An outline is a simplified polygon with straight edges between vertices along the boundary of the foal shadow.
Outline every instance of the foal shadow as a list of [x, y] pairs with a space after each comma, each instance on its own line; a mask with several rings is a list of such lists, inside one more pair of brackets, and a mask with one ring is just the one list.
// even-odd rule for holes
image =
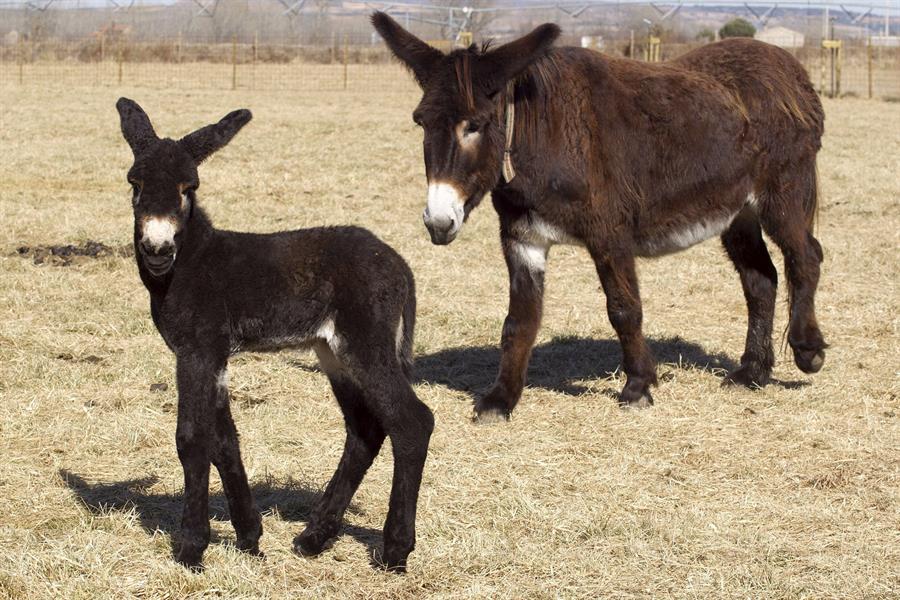
[[[578, 382], [610, 378], [620, 372], [621, 350], [618, 340], [573, 337], [557, 337], [546, 343], [534, 347], [527, 374], [527, 385], [577, 397], [589, 391], [587, 386]], [[416, 381], [440, 384], [471, 395], [482, 392], [492, 384], [499, 368], [500, 356], [499, 346], [481, 346], [452, 348], [417, 357], [415, 364]], [[661, 366], [666, 364], [685, 369], [696, 369], [722, 376], [737, 367], [737, 363], [723, 353], [710, 353], [701, 346], [678, 337], [648, 339], [648, 345]], [[660, 368], [661, 379], [666, 379], [665, 368]]]
[[[178, 537], [183, 501], [183, 493], [150, 492], [150, 488], [159, 481], [155, 476], [109, 483], [88, 483], [83, 477], [62, 468], [58, 474], [82, 504], [94, 515], [107, 514], [112, 510], [125, 512], [134, 510], [144, 530], [150, 534], [161, 531], [170, 535], [173, 554], [177, 553], [180, 541]], [[258, 507], [263, 514], [276, 512], [283, 520], [293, 522], [307, 522], [314, 505], [320, 495], [320, 491], [291, 480], [279, 481], [267, 480], [251, 484], [251, 490]], [[382, 531], [344, 523], [340, 534], [348, 534], [366, 547], [370, 558], [381, 546]], [[217, 520], [228, 521], [230, 517], [228, 512], [227, 501], [222, 492], [209, 495], [210, 517]], [[353, 502], [347, 510], [354, 514], [361, 514], [357, 506]], [[222, 543], [213, 531], [211, 543]]]

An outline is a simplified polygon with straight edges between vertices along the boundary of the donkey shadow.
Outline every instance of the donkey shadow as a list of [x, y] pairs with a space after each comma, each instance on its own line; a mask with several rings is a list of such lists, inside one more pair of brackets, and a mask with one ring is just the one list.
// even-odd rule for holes
[[[618, 340], [574, 337], [555, 337], [549, 342], [534, 347], [527, 375], [527, 385], [574, 396], [589, 392], [590, 388], [579, 382], [606, 379], [620, 372], [621, 350]], [[486, 390], [493, 384], [500, 363], [500, 350], [498, 345], [488, 346], [451, 348], [415, 358], [415, 382], [440, 384], [473, 396]], [[736, 368], [739, 364], [723, 353], [708, 351], [700, 345], [677, 337], [648, 339], [648, 344], [660, 365], [660, 379], [667, 379], [666, 365], [681, 369], [695, 369], [722, 376]], [[784, 382], [773, 379], [769, 383], [790, 389], [807, 385], [807, 382], [797, 381]], [[606, 390], [602, 392], [617, 398], [618, 390]]]
[[[94, 515], [108, 514], [111, 510], [124, 512], [134, 510], [144, 530], [149, 534], [160, 531], [170, 535], [173, 554], [177, 553], [179, 546], [180, 519], [183, 503], [183, 493], [150, 492], [150, 488], [159, 480], [154, 476], [109, 483], [88, 483], [83, 477], [61, 468], [59, 476], [85, 507]], [[251, 491], [258, 507], [263, 514], [277, 512], [283, 520], [293, 522], [306, 522], [321, 492], [292, 480], [278, 481], [268, 480], [251, 484]], [[347, 534], [365, 546], [370, 557], [374, 557], [381, 544], [382, 532], [371, 528], [355, 526], [344, 523], [340, 534]], [[227, 502], [222, 492], [209, 495], [210, 517], [217, 520], [229, 521]], [[223, 541], [213, 530], [210, 542], [234, 545], [232, 541]], [[362, 514], [357, 506], [353, 502], [347, 510], [354, 514]], [[373, 567], [378, 563], [372, 558]]]

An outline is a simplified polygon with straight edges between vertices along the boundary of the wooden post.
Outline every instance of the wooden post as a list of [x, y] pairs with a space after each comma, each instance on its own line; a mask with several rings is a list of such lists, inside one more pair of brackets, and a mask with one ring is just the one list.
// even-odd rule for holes
[[254, 39], [252, 51], [252, 89], [256, 89], [256, 65], [258, 58], [258, 31], [254, 31]]
[[873, 63], [872, 40], [870, 35], [867, 40], [867, 72], [868, 94], [869, 99], [873, 99]]
[[346, 33], [343, 38], [343, 49], [342, 53], [343, 71], [343, 89], [346, 90], [348, 89], [348, 67], [347, 44], [347, 38]]
[[232, 82], [231, 89], [236, 91], [237, 71], [237, 50], [236, 35], [233, 35], [232, 40]]
[[123, 70], [124, 52], [123, 47], [121, 42], [119, 42], [118, 49], [117, 57], [118, 67], [117, 80], [119, 85], [123, 84], [122, 83], [123, 77]]
[[24, 80], [24, 43], [21, 34], [18, 41], [19, 48], [18, 57], [18, 80], [20, 85], [22, 85]]
[[182, 35], [183, 35], [180, 29], [178, 35], [176, 42], [176, 46], [175, 59], [176, 63], [180, 64], [182, 60], [182, 46], [183, 40]]
[[633, 28], [630, 32], [629, 56], [630, 59], [635, 59], [634, 50], [635, 52], [635, 44], [634, 31]]

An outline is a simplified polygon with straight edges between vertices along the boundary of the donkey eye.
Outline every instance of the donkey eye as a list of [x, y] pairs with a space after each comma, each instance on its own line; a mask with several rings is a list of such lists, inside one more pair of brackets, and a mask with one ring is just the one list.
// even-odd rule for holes
[[464, 130], [465, 134], [473, 134], [479, 132], [481, 128], [481, 124], [477, 121], [467, 121], [467, 124]]

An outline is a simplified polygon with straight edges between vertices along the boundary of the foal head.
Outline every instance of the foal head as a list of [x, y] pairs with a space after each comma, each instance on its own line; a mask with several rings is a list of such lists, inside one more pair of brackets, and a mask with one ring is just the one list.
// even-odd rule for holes
[[413, 114], [413, 120], [424, 129], [424, 156], [428, 189], [424, 220], [434, 244], [447, 244], [455, 238], [468, 214], [499, 181], [504, 147], [504, 127], [498, 107], [498, 94], [530, 65], [543, 56], [561, 31], [555, 24], [543, 24], [524, 37], [493, 49], [470, 47], [445, 54], [412, 35], [383, 12], [375, 12], [372, 17], [373, 25], [396, 57], [409, 68], [423, 91], [423, 97]]
[[130, 99], [120, 98], [116, 105], [120, 116], [122, 133], [134, 153], [134, 162], [127, 174], [127, 180], [132, 185], [135, 222], [135, 243], [138, 260], [152, 277], [163, 277], [172, 270], [191, 217], [196, 199], [195, 192], [199, 185], [197, 165], [226, 144], [251, 118], [251, 112], [245, 109], [232, 112], [215, 124], [204, 127], [178, 140], [158, 138], [146, 114], [139, 105]]

